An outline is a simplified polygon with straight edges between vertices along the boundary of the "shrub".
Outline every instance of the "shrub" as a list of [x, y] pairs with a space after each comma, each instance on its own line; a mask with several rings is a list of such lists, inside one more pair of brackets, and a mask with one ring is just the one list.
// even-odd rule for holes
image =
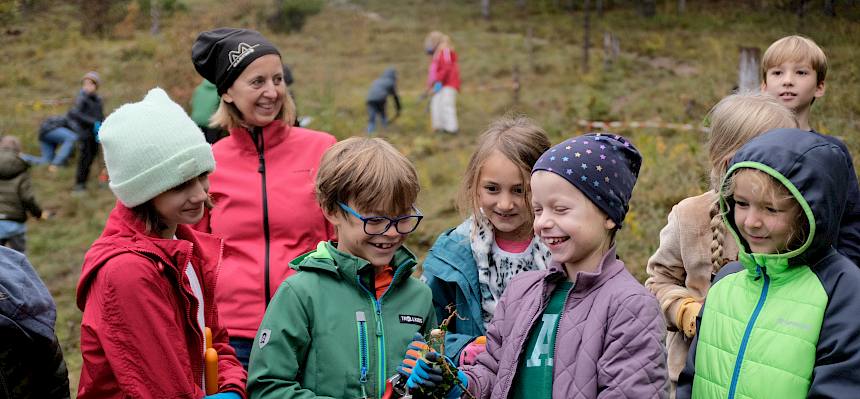
[[275, 0], [276, 12], [269, 19], [269, 25], [272, 30], [280, 32], [297, 32], [302, 29], [306, 21], [307, 17], [317, 14], [321, 11], [324, 5], [323, 0]]

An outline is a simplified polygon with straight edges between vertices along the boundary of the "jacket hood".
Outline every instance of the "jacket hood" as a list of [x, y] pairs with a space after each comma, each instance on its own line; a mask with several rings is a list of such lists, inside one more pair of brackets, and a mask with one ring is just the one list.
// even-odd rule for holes
[[0, 179], [7, 180], [15, 177], [27, 170], [29, 168], [29, 164], [18, 156], [15, 151], [6, 149], [0, 149]]
[[48, 339], [53, 338], [56, 315], [55, 304], [48, 290], [24, 255], [16, 251], [0, 246], [0, 318], [7, 318], [13, 323], [19, 325], [29, 334], [35, 334]]
[[207, 264], [219, 265], [223, 250], [222, 241], [211, 235], [194, 231], [188, 226], [181, 224], [177, 226], [176, 235], [177, 239], [165, 239], [145, 232], [145, 223], [131, 210], [118, 201], [110, 214], [102, 234], [92, 245], [85, 256], [81, 274], [77, 287], [77, 304], [80, 310], [84, 310], [89, 287], [100, 269], [111, 258], [124, 253], [134, 253], [152, 260], [160, 268], [171, 268], [177, 276], [181, 272], [178, 265], [185, 266], [193, 258]]
[[[845, 186], [848, 181], [851, 166], [841, 149], [817, 134], [797, 129], [775, 129], [755, 138], [742, 147], [733, 157], [722, 186], [720, 202], [725, 224], [738, 243], [740, 260], [749, 269], [758, 265], [767, 266], [769, 270], [778, 272], [792, 265], [813, 265], [829, 251], [833, 251], [845, 206], [846, 196]], [[806, 241], [799, 247], [782, 254], [766, 254], [750, 253], [749, 246], [739, 233], [734, 220], [734, 200], [726, 195], [727, 183], [732, 175], [742, 168], [757, 169], [769, 175], [785, 186], [801, 206], [801, 218], [807, 221]]]
[[[330, 241], [323, 241], [318, 244], [316, 249], [297, 258], [290, 262], [290, 266], [297, 271], [306, 271], [330, 273], [355, 283], [357, 276], [366, 276], [374, 267], [366, 260], [341, 251]], [[391, 263], [395, 271], [395, 279], [392, 284], [398, 283], [410, 276], [413, 268], [417, 264], [415, 255], [404, 246], [401, 246], [395, 253]]]
[[386, 68], [381, 76], [381, 78], [388, 80], [392, 82], [396, 82], [396, 72], [395, 68], [391, 67], [387, 68], [387, 70]]

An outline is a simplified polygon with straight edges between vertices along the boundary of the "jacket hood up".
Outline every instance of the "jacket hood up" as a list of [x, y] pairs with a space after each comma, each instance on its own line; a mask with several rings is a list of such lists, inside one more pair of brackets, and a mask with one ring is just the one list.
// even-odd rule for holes
[[0, 291], [0, 319], [6, 318], [10, 322], [18, 325], [29, 334], [35, 334], [50, 340], [54, 335], [54, 327], [56, 316], [55, 304], [48, 290], [24, 255], [16, 251], [0, 246]]
[[[720, 201], [725, 223], [738, 243], [740, 259], [745, 266], [764, 265], [775, 271], [794, 265], [813, 265], [829, 251], [833, 251], [846, 201], [846, 183], [849, 179], [850, 164], [840, 148], [816, 134], [797, 129], [775, 129], [753, 139], [739, 150], [733, 158], [723, 184]], [[732, 175], [742, 168], [753, 168], [766, 173], [785, 186], [801, 206], [801, 218], [807, 220], [806, 239], [800, 247], [782, 254], [751, 254], [748, 244], [739, 234], [734, 219], [734, 200], [726, 195], [727, 183]]]

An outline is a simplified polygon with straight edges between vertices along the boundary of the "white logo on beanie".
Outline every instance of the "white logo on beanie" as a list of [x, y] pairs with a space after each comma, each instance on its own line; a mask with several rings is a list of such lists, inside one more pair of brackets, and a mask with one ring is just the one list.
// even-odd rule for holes
[[228, 54], [228, 59], [230, 63], [231, 67], [236, 67], [243, 59], [255, 51], [253, 50], [260, 45], [258, 44], [252, 46], [244, 42], [240, 42], [238, 46], [237, 50], [231, 50]]

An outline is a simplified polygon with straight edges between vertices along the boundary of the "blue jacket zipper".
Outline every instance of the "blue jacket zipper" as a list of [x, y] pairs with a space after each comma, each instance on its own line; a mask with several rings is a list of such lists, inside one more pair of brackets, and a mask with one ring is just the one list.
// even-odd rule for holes
[[375, 296], [360, 282], [360, 277], [356, 276], [357, 283], [368, 295], [375, 310], [375, 318], [377, 326], [376, 334], [377, 338], [378, 355], [377, 390], [380, 398], [383, 393], [385, 385], [385, 355], [384, 336], [380, 302], [376, 300]]
[[359, 381], [362, 393], [362, 398], [367, 398], [366, 389], [368, 366], [368, 347], [366, 323], [366, 318], [364, 312], [358, 311], [360, 312], [356, 312], [356, 317], [359, 340], [360, 377]]
[[762, 290], [756, 306], [747, 324], [744, 335], [739, 348], [727, 398], [734, 399], [741, 367], [747, 346], [752, 330], [766, 299], [769, 287], [769, 277], [766, 273], [766, 269], [757, 265], [756, 270], [760, 278], [763, 277], [764, 281]]

